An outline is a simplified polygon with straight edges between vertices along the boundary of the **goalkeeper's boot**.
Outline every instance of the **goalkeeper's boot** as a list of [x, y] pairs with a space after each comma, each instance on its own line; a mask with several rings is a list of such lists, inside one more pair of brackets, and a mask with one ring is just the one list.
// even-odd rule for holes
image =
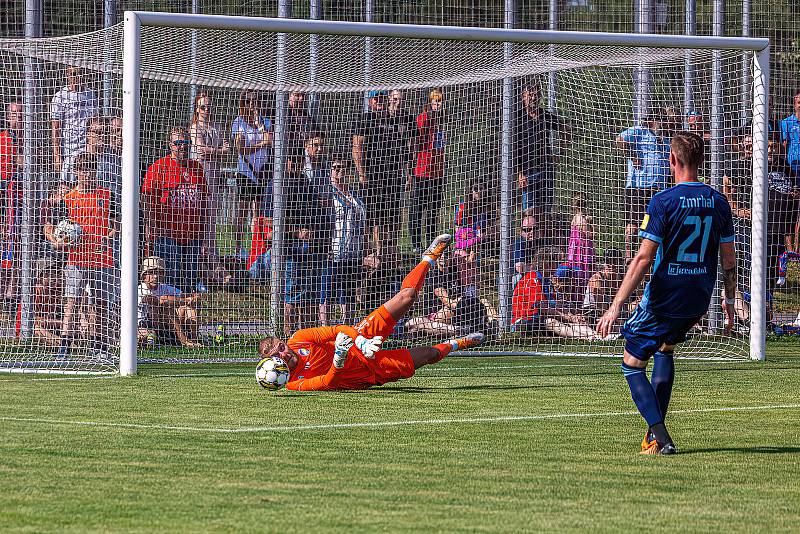
[[458, 346], [458, 350], [460, 350], [477, 347], [484, 343], [485, 339], [485, 334], [478, 332], [474, 332], [462, 338], [456, 339], [454, 341]]
[[438, 260], [450, 244], [452, 240], [452, 234], [441, 234], [435, 238], [425, 251], [423, 255], [428, 257], [434, 261]]

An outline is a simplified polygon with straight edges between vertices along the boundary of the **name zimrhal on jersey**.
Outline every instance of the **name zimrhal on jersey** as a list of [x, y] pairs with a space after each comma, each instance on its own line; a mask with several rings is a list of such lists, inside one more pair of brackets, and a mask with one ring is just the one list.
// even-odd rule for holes
[[714, 197], [689, 197], [679, 196], [681, 202], [680, 207], [683, 208], [714, 208]]
[[681, 266], [681, 264], [677, 263], [668, 263], [668, 269], [667, 274], [671, 276], [686, 275], [705, 275], [709, 272], [706, 266], [699, 267], [695, 267], [689, 268]]

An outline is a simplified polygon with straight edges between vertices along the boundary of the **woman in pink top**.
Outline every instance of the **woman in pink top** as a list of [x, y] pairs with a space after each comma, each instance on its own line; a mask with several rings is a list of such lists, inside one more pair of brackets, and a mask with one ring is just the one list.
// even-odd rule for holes
[[571, 223], [570, 235], [568, 246], [567, 261], [558, 268], [554, 281], [555, 288], [566, 299], [571, 302], [576, 302], [582, 297], [587, 283], [594, 271], [595, 258], [596, 254], [593, 243], [594, 232], [592, 219], [587, 212], [587, 198], [585, 194], [578, 192], [572, 198], [573, 217]]
[[588, 275], [591, 274], [595, 260], [595, 251], [593, 243], [594, 231], [593, 226], [592, 217], [587, 214], [587, 199], [585, 193], [576, 193], [572, 199], [573, 217], [571, 223], [570, 237], [568, 247], [568, 256], [567, 261], [570, 266], [579, 268]]

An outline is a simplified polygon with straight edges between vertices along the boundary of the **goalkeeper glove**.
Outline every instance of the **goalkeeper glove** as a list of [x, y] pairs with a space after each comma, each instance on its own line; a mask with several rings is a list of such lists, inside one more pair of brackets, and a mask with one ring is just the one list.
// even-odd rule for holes
[[355, 342], [346, 334], [342, 333], [338, 333], [336, 337], [333, 364], [337, 369], [341, 369], [344, 367], [348, 352]]
[[369, 359], [374, 359], [375, 353], [379, 350], [383, 340], [382, 336], [376, 336], [372, 338], [366, 338], [360, 335], [355, 340], [356, 347]]

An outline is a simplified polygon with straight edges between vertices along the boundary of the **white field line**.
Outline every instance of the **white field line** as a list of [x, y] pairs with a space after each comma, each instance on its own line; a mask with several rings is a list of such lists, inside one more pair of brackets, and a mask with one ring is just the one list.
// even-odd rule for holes
[[[443, 367], [445, 366], [426, 367], [418, 370], [416, 374], [434, 377], [428, 373], [477, 370], [475, 371], [515, 369], [550, 368], [569, 368], [593, 366], [600, 367], [619, 367], [619, 363], [596, 362], [598, 363], [564, 364], [532, 364], [497, 366]], [[216, 372], [212, 371], [205, 373], [176, 373], [145, 375], [146, 378], [184, 378], [252, 376], [253, 372]], [[98, 376], [53, 377], [49, 378], [26, 378], [25, 381], [39, 381], [90, 380], [115, 378], [115, 375]], [[681, 360], [678, 365], [705, 365], [710, 361], [690, 360]], [[732, 363], [744, 363], [737, 360], [726, 360]]]
[[[379, 428], [409, 426], [452, 424], [475, 424], [536, 421], [546, 420], [630, 416], [639, 416], [639, 412], [631, 411], [623, 412], [573, 413], [538, 415], [448, 419], [430, 419], [345, 423], [318, 424], [308, 425], [225, 428], [181, 426], [150, 424], [122, 423], [114, 423], [90, 421], [78, 421], [0, 416], [0, 421], [44, 424], [144, 430], [161, 430], [200, 433], [216, 433], [229, 434], [290, 432], [314, 430], [335, 430], [359, 428]], [[769, 405], [672, 410], [669, 415], [701, 413], [757, 411], [784, 410], [800, 409], [800, 404], [786, 404], [784, 405]]]

